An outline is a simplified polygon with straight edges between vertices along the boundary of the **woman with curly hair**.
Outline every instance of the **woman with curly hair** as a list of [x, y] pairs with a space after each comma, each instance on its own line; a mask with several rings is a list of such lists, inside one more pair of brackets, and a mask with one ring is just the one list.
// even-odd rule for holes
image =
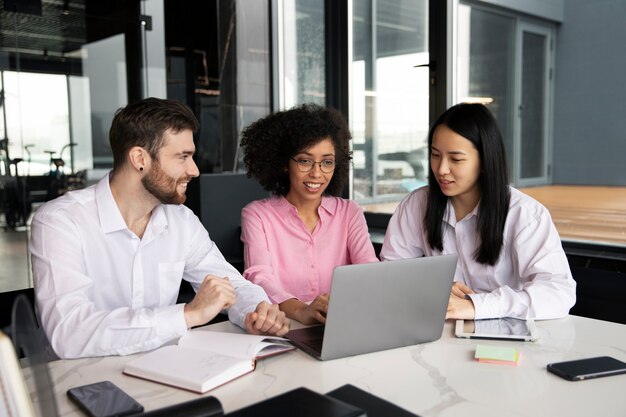
[[389, 260], [454, 253], [458, 253], [458, 262], [446, 317], [453, 319], [478, 319], [508, 317], [527, 319], [550, 319], [566, 316], [576, 300], [575, 284], [557, 231], [546, 208], [532, 198], [509, 186], [504, 144], [497, 122], [489, 110], [482, 104], [461, 103], [450, 108], [440, 116], [430, 129], [428, 139], [430, 163], [428, 186], [413, 191], [399, 205], [389, 223], [380, 259]]
[[289, 317], [305, 324], [325, 321], [333, 269], [340, 265], [374, 262], [378, 261], [371, 242], [362, 209], [355, 202], [338, 197], [348, 177], [351, 154], [349, 148], [350, 133], [346, 121], [338, 111], [312, 104], [308, 104], [270, 115], [257, 121], [244, 129], [241, 144], [249, 176], [254, 178], [268, 191], [272, 192], [272, 197], [250, 203], [242, 211], [242, 240], [244, 244], [244, 277], [264, 288], [270, 299]]

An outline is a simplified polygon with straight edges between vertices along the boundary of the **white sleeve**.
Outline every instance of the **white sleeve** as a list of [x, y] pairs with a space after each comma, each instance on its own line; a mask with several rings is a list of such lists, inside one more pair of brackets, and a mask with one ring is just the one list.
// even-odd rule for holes
[[519, 273], [521, 289], [514, 289], [509, 286], [502, 286], [489, 293], [475, 294], [471, 295], [476, 311], [476, 319], [499, 317], [510, 317], [526, 319], [552, 319], [566, 316], [576, 300], [576, 284], [572, 276], [566, 256], [562, 248], [560, 237], [548, 213], [546, 212], [525, 227], [511, 240], [511, 256]]
[[207, 274], [223, 277], [228, 277], [236, 292], [236, 302], [228, 310], [228, 315], [231, 322], [243, 328], [246, 315], [254, 311], [259, 303], [263, 301], [270, 303], [269, 299], [261, 287], [245, 279], [232, 265], [227, 262], [217, 246], [210, 238], [208, 233], [197, 217], [193, 216], [197, 224], [195, 228], [196, 232], [191, 243], [192, 252], [185, 268], [184, 279], [190, 282], [196, 291]]
[[423, 226], [422, 211], [419, 206], [419, 196], [415, 191], [406, 197], [397, 208], [389, 221], [380, 255], [381, 260], [393, 260], [420, 257], [424, 255]]

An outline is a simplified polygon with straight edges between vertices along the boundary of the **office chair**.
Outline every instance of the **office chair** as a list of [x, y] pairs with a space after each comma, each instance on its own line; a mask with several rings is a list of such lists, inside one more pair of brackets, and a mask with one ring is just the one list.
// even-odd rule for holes
[[36, 319], [33, 306], [29, 300], [24, 294], [20, 294], [14, 300], [11, 317], [11, 336], [17, 355], [29, 369], [33, 376], [34, 388], [38, 396], [38, 415], [42, 417], [58, 417], [58, 410], [52, 382], [47, 365], [49, 360], [56, 359], [45, 334]]

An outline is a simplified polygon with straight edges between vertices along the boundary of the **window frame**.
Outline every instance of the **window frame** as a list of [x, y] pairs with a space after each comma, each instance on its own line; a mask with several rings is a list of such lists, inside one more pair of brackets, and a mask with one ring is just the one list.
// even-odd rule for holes
[[[452, 67], [448, 64], [452, 62], [452, 32], [453, 26], [452, 5], [454, 0], [428, 0], [428, 25], [429, 75], [429, 125], [433, 122], [438, 115], [444, 112], [452, 101], [452, 91], [449, 80], [452, 80]], [[381, 232], [383, 236], [393, 213], [380, 213], [365, 211], [365, 216], [374, 244], [382, 243]]]

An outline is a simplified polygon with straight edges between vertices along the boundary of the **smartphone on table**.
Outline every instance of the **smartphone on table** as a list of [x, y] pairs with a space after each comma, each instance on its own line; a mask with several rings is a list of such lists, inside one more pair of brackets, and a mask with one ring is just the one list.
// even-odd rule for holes
[[120, 417], [142, 412], [144, 407], [122, 390], [110, 381], [103, 381], [69, 389], [67, 392], [68, 397], [73, 401], [84, 411], [91, 417]]
[[608, 356], [595, 357], [568, 361], [553, 363], [547, 365], [547, 370], [565, 379], [572, 381], [578, 381], [593, 378], [604, 377], [626, 373], [626, 363]]

